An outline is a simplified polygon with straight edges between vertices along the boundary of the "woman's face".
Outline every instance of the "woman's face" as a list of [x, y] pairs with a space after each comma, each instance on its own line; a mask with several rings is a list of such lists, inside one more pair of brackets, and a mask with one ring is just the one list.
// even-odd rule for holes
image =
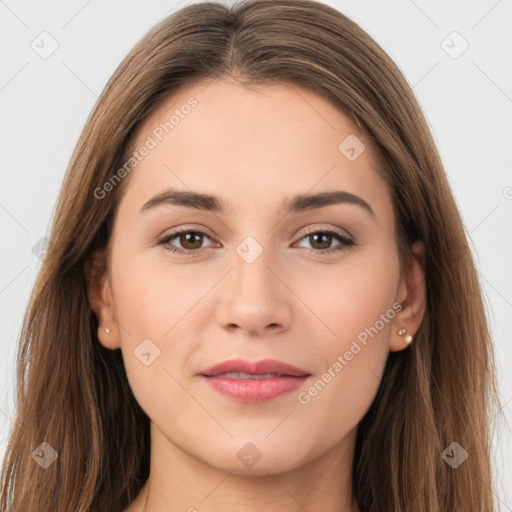
[[[351, 454], [357, 425], [375, 397], [389, 351], [407, 347], [396, 331], [402, 327], [415, 334], [406, 281], [400, 281], [393, 209], [389, 191], [374, 169], [379, 165], [369, 144], [352, 121], [324, 99], [303, 89], [274, 85], [252, 91], [230, 81], [198, 84], [173, 96], [144, 121], [135, 143], [136, 153], [130, 171], [118, 174], [128, 181], [115, 218], [108, 278], [100, 288], [100, 341], [109, 348], [121, 348], [130, 384], [137, 400], [152, 421], [152, 442], [163, 456], [179, 452], [211, 466], [236, 473], [262, 474], [297, 468], [327, 455]], [[210, 367], [234, 359], [248, 362], [218, 369], [224, 377], [204, 376]], [[302, 378], [286, 367], [249, 365], [269, 358], [297, 368]], [[329, 198], [296, 198], [337, 192]], [[277, 374], [260, 378], [248, 374]], [[188, 197], [193, 194], [206, 195], [210, 198]]]

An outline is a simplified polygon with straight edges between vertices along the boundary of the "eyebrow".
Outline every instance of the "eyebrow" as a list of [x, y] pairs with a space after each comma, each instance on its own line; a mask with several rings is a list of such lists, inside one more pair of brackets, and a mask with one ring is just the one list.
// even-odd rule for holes
[[[174, 205], [201, 210], [219, 213], [226, 213], [228, 210], [228, 203], [219, 196], [195, 192], [167, 189], [145, 203], [139, 212], [142, 213], [162, 205]], [[360, 206], [375, 218], [375, 213], [369, 204], [360, 197], [351, 193], [344, 191], [336, 190], [313, 194], [300, 194], [284, 200], [280, 211], [286, 214], [306, 211], [320, 208], [336, 204], [341, 204], [345, 203]]]

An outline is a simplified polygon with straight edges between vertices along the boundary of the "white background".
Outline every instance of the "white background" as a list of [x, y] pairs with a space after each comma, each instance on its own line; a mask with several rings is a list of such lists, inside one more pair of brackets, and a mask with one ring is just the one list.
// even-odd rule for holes
[[[495, 437], [495, 494], [502, 511], [512, 511], [512, 436], [504, 421], [512, 416], [512, 376], [505, 371], [512, 366], [511, 332], [512, 328], [512, 72], [512, 2], [508, 0], [441, 1], [411, 0], [341, 0], [325, 2], [347, 15], [369, 32], [397, 63], [413, 88], [427, 117], [445, 165], [449, 180], [461, 211], [478, 265], [497, 354], [503, 417]], [[2, 246], [0, 253], [0, 321], [2, 332], [0, 340], [0, 452], [3, 456], [14, 411], [14, 367], [18, 335], [23, 315], [40, 262], [32, 251], [33, 246], [48, 233], [56, 199], [67, 164], [88, 115], [106, 82], [127, 52], [151, 26], [168, 14], [192, 2], [97, 0], [46, 1], [0, 0], [0, 223]], [[58, 48], [48, 59], [42, 59], [30, 46], [46, 30], [58, 43]], [[457, 58], [453, 58], [464, 46], [456, 31], [470, 46]]]

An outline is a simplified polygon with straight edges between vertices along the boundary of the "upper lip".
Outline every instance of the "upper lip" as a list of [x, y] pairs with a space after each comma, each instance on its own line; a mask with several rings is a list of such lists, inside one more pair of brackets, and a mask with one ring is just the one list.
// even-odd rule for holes
[[306, 371], [281, 361], [270, 359], [265, 359], [253, 362], [242, 359], [232, 359], [217, 364], [202, 371], [200, 375], [211, 376], [227, 373], [235, 372], [246, 373], [256, 375], [263, 375], [269, 373], [275, 373], [280, 375], [297, 376], [306, 376], [310, 374]]

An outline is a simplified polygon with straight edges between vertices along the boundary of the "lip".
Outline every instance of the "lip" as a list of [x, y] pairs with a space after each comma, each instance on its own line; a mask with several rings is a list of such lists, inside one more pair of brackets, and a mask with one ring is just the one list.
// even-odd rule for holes
[[306, 371], [289, 364], [273, 359], [265, 359], [253, 362], [242, 359], [233, 359], [222, 362], [202, 371], [200, 375], [209, 376], [219, 375], [223, 373], [238, 372], [251, 374], [255, 375], [259, 374], [276, 373], [285, 376], [289, 376], [302, 377], [310, 374]]
[[[306, 371], [289, 364], [276, 360], [266, 359], [254, 362], [241, 359], [237, 359], [222, 362], [201, 372], [201, 376], [212, 389], [236, 401], [256, 403], [271, 400], [299, 388], [311, 375]], [[242, 373], [254, 375], [264, 375], [269, 373], [278, 374], [274, 377], [255, 379], [224, 377], [217, 376], [226, 373]]]

